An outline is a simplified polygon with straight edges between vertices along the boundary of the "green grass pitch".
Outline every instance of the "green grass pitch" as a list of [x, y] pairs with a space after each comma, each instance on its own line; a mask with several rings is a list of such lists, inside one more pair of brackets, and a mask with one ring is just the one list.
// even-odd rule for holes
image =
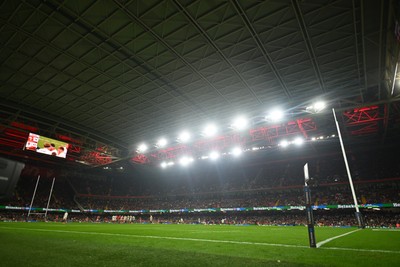
[[307, 227], [237, 226], [229, 225], [189, 225], [129, 224], [43, 223], [14, 223], [0, 222], [0, 266], [151, 266], [345, 266], [400, 266], [400, 230], [379, 229], [335, 228], [324, 227], [316, 228], [316, 238], [320, 248], [308, 248]]

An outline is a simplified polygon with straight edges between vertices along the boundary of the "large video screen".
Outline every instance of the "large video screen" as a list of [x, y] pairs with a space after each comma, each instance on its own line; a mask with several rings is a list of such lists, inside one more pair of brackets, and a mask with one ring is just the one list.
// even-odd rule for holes
[[69, 144], [61, 141], [38, 135], [39, 134], [30, 133], [27, 142], [26, 141], [25, 149], [52, 156], [60, 157], [62, 158], [66, 158], [67, 153], [69, 145]]

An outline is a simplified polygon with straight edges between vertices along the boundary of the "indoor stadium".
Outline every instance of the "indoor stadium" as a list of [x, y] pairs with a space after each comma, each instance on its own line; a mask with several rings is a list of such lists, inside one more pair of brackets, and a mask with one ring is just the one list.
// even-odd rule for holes
[[400, 2], [392, 0], [231, 0], [2, 0], [0, 7], [0, 266], [359, 266], [398, 266], [400, 262], [400, 48]]

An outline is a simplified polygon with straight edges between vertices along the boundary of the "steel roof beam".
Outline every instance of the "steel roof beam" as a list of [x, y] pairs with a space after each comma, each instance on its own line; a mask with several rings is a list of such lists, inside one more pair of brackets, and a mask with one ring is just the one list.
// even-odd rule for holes
[[[170, 45], [162, 38], [156, 33], [154, 31], [151, 27], [148, 26], [143, 22], [134, 14], [127, 9], [123, 4], [116, 0], [114, 0], [114, 3], [121, 8], [121, 12], [122, 11], [128, 16], [145, 30], [149, 33], [160, 43], [164, 46], [170, 51], [179, 59], [183, 62], [197, 75], [203, 80], [207, 83], [207, 85], [214, 89], [218, 94], [219, 96], [223, 98], [225, 102], [231, 104], [231, 103], [213, 84], [203, 75], [195, 68]], [[206, 114], [208, 113], [203, 110], [202, 111]], [[197, 105], [196, 103], [193, 104]]]
[[190, 22], [204, 38], [208, 43], [210, 45], [211, 45], [221, 58], [228, 64], [248, 90], [249, 90], [252, 95], [257, 101], [259, 104], [263, 104], [249, 84], [247, 82], [232, 63], [225, 55], [221, 50], [213, 41], [209, 36], [205, 30], [201, 27], [191, 15], [177, 0], [173, 0], [173, 2], [177, 8], [181, 11]]
[[[362, 43], [363, 62], [364, 84], [364, 90], [365, 92], [368, 87], [367, 68], [366, 56], [365, 39], [365, 31], [364, 12], [364, 7], [363, 0], [361, 0], [360, 2], [360, 6], [361, 26], [361, 36], [362, 40], [361, 45]], [[364, 95], [362, 90], [360, 90], [360, 95], [362, 103], [364, 103]]]
[[307, 49], [310, 60], [312, 65], [321, 90], [324, 94], [326, 91], [324, 83], [321, 72], [318, 66], [317, 58], [314, 51], [310, 36], [309, 36], [302, 12], [297, 0], [292, 0], [292, 6], [300, 29]]
[[256, 31], [252, 25], [249, 19], [240, 5], [240, 3], [236, 0], [231, 0], [231, 2], [234, 7], [244, 23], [247, 29], [250, 33], [258, 48], [261, 52], [271, 68], [280, 85], [284, 91], [284, 92], [290, 101], [291, 100], [292, 96], [276, 66], [275, 65], [272, 59], [262, 42]]

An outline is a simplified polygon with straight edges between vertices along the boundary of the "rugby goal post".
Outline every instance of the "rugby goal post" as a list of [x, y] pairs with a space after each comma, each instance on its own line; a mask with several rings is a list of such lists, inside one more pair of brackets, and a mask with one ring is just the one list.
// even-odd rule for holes
[[55, 177], [53, 178], [51, 187], [45, 210], [45, 212], [31, 212], [32, 210], [33, 203], [35, 198], [37, 189], [39, 184], [40, 179], [40, 175], [38, 175], [38, 177], [34, 190], [30, 205], [28, 212], [27, 219], [29, 219], [30, 215], [37, 215], [44, 216], [45, 221], [47, 219], [47, 215], [50, 203], [53, 190], [55, 181]]

